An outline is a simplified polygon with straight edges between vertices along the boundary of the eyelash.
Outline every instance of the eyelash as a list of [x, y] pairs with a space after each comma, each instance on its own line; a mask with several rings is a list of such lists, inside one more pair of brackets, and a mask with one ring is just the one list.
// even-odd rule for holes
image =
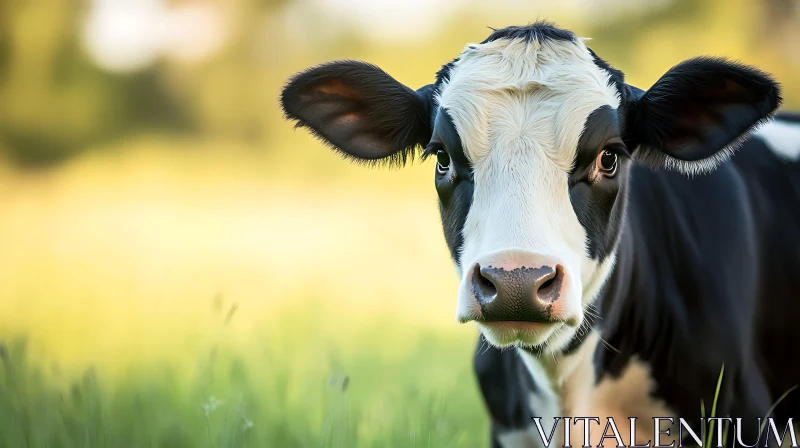
[[423, 152], [421, 158], [424, 162], [427, 158], [431, 156], [435, 156], [437, 152], [439, 149], [443, 149], [443, 145], [442, 145], [438, 143], [434, 143], [427, 145]]

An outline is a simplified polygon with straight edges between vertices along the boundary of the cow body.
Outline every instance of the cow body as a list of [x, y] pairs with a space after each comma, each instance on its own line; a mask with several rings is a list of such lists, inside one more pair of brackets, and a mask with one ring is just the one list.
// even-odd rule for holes
[[[557, 428], [553, 444], [616, 446], [605, 436], [606, 417], [614, 417], [626, 446], [653, 439], [656, 417], [684, 417], [699, 435], [702, 404], [710, 411], [721, 370], [725, 369], [715, 416], [742, 418], [741, 433], [748, 445], [760, 437], [758, 421], [779, 397], [800, 382], [800, 337], [793, 327], [800, 313], [800, 134], [797, 116], [772, 117], [780, 103], [779, 86], [765, 72], [718, 58], [696, 58], [676, 65], [646, 91], [625, 83], [623, 74], [598, 57], [577, 36], [546, 23], [496, 30], [480, 44], [469, 44], [461, 55], [441, 69], [434, 83], [413, 91], [374, 66], [351, 60], [310, 68], [289, 81], [281, 96], [284, 113], [347, 157], [369, 163], [401, 164], [413, 158], [418, 147], [437, 161], [434, 178], [445, 238], [460, 279], [456, 315], [458, 322], [475, 322], [481, 332], [474, 367], [492, 422], [492, 443], [497, 446], [542, 446], [535, 417], [544, 428]], [[598, 417], [591, 440], [583, 440], [584, 428], [567, 433], [566, 417]], [[779, 424], [800, 411], [800, 398], [791, 395], [774, 410]], [[672, 441], [685, 436], [672, 424]]]
[[[783, 146], [798, 148], [792, 153], [770, 145], [771, 123], [744, 143], [732, 159], [712, 173], [691, 178], [669, 171], [654, 171], [637, 165], [631, 172], [628, 207], [622, 230], [616, 265], [598, 300], [599, 315], [592, 328], [603, 339], [584, 337], [564, 355], [591, 357], [591, 377], [592, 391], [621, 379], [620, 387], [612, 396], [599, 394], [579, 412], [550, 404], [559, 417], [573, 415], [609, 417], [624, 425], [628, 416], [678, 416], [699, 422], [702, 399], [709, 414], [721, 368], [725, 366], [718, 413], [753, 421], [764, 417], [776, 399], [800, 383], [800, 337], [795, 329], [800, 310], [800, 131], [800, 123], [793, 116], [778, 117], [774, 123], [785, 132], [785, 126], [793, 126], [794, 134], [784, 132]], [[548, 395], [561, 399], [570, 393], [565, 388], [576, 386], [567, 373], [562, 390], [526, 377], [526, 362], [550, 365], [561, 362], [522, 349], [501, 351], [480, 340], [474, 359], [476, 375], [493, 422], [492, 437], [495, 446], [539, 446], [541, 438], [533, 426], [532, 416], [543, 416], [535, 404], [545, 403]], [[774, 416], [783, 422], [800, 414], [800, 397], [791, 393], [777, 406]], [[640, 422], [641, 442], [652, 440], [652, 424], [647, 418]], [[757, 439], [751, 428], [745, 428], [743, 439], [750, 444]], [[638, 369], [648, 374], [644, 383], [634, 372]], [[601, 426], [593, 431], [603, 433], [604, 419]], [[641, 413], [642, 408], [656, 411]]]

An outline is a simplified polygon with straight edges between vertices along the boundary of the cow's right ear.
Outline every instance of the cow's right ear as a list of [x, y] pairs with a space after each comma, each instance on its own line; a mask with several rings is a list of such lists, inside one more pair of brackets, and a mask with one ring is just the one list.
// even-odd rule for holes
[[408, 88], [374, 65], [356, 61], [338, 61], [311, 68], [300, 73], [289, 80], [281, 93], [281, 104], [286, 117], [297, 122], [297, 127], [307, 127], [316, 136], [346, 156], [360, 161], [402, 164], [414, 156], [415, 147], [428, 143], [432, 135], [430, 119], [433, 86], [426, 86], [417, 91]]

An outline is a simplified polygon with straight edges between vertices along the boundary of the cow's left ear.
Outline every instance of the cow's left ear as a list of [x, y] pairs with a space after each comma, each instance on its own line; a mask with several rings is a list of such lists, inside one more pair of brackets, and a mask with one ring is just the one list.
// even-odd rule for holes
[[769, 119], [781, 102], [779, 85], [768, 75], [754, 68], [718, 58], [701, 57], [685, 61], [672, 68], [639, 98], [629, 103], [626, 124], [626, 137], [636, 144], [635, 158], [652, 167], [666, 167], [688, 173], [698, 173], [712, 170], [732, 153], [740, 142], [756, 127]]

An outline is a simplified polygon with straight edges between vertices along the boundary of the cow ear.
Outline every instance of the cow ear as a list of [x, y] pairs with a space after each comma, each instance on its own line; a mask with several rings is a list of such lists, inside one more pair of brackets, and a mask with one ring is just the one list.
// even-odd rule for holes
[[426, 86], [416, 92], [400, 83], [376, 66], [362, 62], [352, 61], [338, 61], [311, 68], [298, 74], [289, 80], [281, 93], [281, 104], [286, 118], [297, 121], [296, 127], [306, 127], [317, 137], [347, 157], [366, 162], [385, 162], [391, 164], [403, 164], [414, 155], [416, 146], [427, 144], [431, 138], [430, 109], [433, 86]]
[[756, 127], [769, 119], [781, 102], [779, 85], [768, 75], [754, 68], [722, 59], [703, 57], [684, 61], [667, 72], [646, 92], [630, 104], [626, 127], [628, 136], [638, 145], [634, 157], [652, 167], [665, 167], [692, 174], [710, 171], [727, 158]]

